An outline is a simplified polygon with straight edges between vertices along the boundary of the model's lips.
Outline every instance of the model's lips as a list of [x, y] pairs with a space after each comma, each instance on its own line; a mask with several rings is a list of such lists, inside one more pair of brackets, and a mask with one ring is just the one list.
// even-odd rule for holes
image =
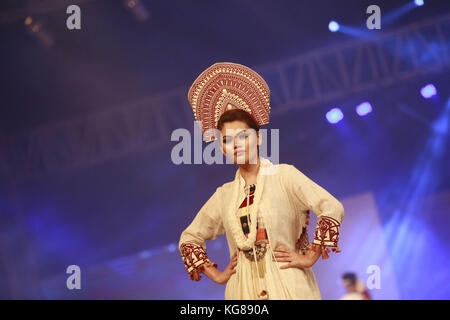
[[244, 153], [245, 153], [245, 151], [241, 149], [240, 150], [236, 150], [235, 153], [235, 155], [240, 155]]

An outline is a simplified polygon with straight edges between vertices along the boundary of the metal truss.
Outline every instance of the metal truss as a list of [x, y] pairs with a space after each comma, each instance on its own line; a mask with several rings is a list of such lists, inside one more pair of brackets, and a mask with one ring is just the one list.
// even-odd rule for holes
[[402, 80], [441, 70], [450, 66], [450, 14], [438, 18], [372, 37], [372, 31], [366, 30], [360, 32], [361, 39], [332, 47], [323, 48], [295, 58], [258, 69], [271, 87], [271, 101], [273, 113], [281, 113], [291, 108], [304, 108], [322, 102], [330, 101], [351, 94], [396, 83]]
[[[367, 90], [387, 85], [428, 73], [439, 71], [449, 67], [450, 35], [450, 14], [442, 16], [387, 33], [373, 30], [375, 36], [367, 36], [371, 31], [365, 31], [364, 37], [350, 42], [317, 50], [295, 58], [255, 68], [267, 81], [271, 89], [272, 114], [277, 115], [293, 108], [305, 108]], [[18, 179], [31, 175], [72, 170], [79, 167], [92, 165], [139, 151], [152, 150], [170, 142], [170, 133], [177, 128], [192, 128], [194, 124], [193, 117], [187, 101], [187, 87], [181, 87], [160, 95], [133, 103], [40, 127], [30, 132], [5, 138], [1, 143], [0, 163]]]

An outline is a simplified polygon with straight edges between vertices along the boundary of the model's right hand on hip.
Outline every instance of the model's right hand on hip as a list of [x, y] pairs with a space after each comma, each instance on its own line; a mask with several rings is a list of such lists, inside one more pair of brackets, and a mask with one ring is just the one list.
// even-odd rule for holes
[[[221, 272], [216, 268], [212, 267], [208, 268], [208, 269], [212, 268], [215, 270], [207, 270], [205, 267], [205, 274], [212, 280], [217, 283], [222, 284], [226, 284], [233, 273], [237, 272], [235, 268], [237, 264], [237, 253], [236, 251], [233, 255], [229, 264], [225, 269], [225, 270]], [[211, 275], [210, 277], [208, 274], [209, 272]]]

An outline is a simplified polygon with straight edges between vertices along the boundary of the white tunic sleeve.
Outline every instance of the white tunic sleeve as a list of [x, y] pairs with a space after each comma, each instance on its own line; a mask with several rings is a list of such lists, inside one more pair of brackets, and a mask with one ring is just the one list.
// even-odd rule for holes
[[189, 279], [197, 281], [201, 279], [200, 273], [203, 272], [203, 267], [209, 265], [217, 266], [217, 264], [211, 262], [206, 252], [206, 244], [205, 240], [214, 240], [220, 235], [225, 233], [222, 221], [222, 209], [220, 201], [220, 186], [215, 192], [201, 208], [191, 223], [181, 234], [179, 242], [179, 248], [184, 264], [189, 275]]
[[[328, 247], [332, 247], [333, 251], [339, 252], [338, 243], [340, 229], [340, 225], [343, 220], [344, 214], [344, 206], [334, 197], [330, 193], [310, 179], [295, 167], [287, 164], [283, 176], [287, 187], [291, 195], [305, 207], [315, 213], [318, 217], [313, 244], [320, 246], [329, 253]], [[328, 257], [325, 252], [322, 257], [326, 258]]]

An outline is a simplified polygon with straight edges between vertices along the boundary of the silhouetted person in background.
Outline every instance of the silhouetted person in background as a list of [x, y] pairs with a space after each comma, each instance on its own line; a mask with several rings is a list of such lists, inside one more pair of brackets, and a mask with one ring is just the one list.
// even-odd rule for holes
[[348, 272], [343, 274], [342, 279], [342, 283], [345, 288], [347, 293], [339, 299], [343, 300], [371, 300], [370, 294], [364, 285], [357, 277], [355, 273]]

